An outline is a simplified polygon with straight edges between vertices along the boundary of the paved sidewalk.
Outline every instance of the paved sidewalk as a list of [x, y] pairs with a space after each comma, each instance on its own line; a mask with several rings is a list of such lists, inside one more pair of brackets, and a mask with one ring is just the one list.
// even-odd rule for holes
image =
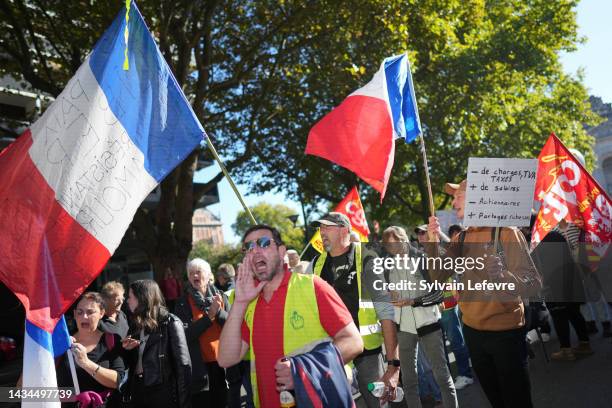
[[[529, 362], [532, 388], [532, 395], [535, 408], [612, 408], [612, 342], [611, 338], [603, 339], [601, 333], [591, 336], [591, 345], [595, 352], [592, 356], [578, 358], [572, 362], [546, 362], [540, 342], [531, 344], [536, 356]], [[457, 392], [460, 408], [489, 408], [490, 406], [479, 384], [475, 384]], [[555, 336], [545, 345], [549, 355], [560, 348]], [[400, 403], [392, 404], [392, 408], [406, 408], [406, 404]], [[358, 400], [356, 405], [360, 408], [366, 408], [362, 401]], [[423, 408], [434, 408], [424, 404]], [[576, 344], [577, 340], [573, 337], [572, 341]], [[456, 373], [454, 365], [452, 370]]]

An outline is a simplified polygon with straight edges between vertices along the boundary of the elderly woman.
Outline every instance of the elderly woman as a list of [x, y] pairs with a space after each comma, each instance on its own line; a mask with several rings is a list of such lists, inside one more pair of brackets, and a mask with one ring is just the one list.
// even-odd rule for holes
[[[221, 329], [228, 315], [229, 306], [227, 297], [211, 283], [212, 272], [209, 263], [202, 259], [197, 258], [190, 261], [187, 266], [188, 279], [189, 283], [186, 288], [184, 296], [177, 301], [175, 311], [177, 315], [183, 322], [193, 368], [192, 393], [192, 406], [225, 407], [227, 400], [227, 385], [225, 379], [225, 371], [217, 364], [217, 358]], [[209, 390], [204, 390], [208, 384]]]
[[105, 302], [105, 313], [100, 322], [99, 323], [99, 329], [106, 333], [117, 334], [122, 339], [127, 335], [129, 328], [127, 318], [125, 314], [121, 309], [125, 296], [125, 290], [122, 284], [117, 281], [112, 281], [105, 284], [102, 288], [100, 293]]
[[[403, 387], [407, 404], [411, 407], [421, 407], [418, 389], [417, 366], [417, 355], [418, 347], [422, 347], [431, 364], [434, 377], [440, 388], [444, 407], [453, 408], [458, 407], [457, 395], [452, 378], [447, 366], [440, 322], [440, 304], [443, 300], [442, 291], [430, 292], [420, 289], [420, 282], [424, 280], [429, 281], [427, 271], [423, 269], [414, 269], [411, 262], [402, 262], [385, 272], [385, 277], [389, 282], [402, 283], [407, 287], [413, 286], [415, 290], [407, 290], [395, 291], [391, 293], [392, 302], [395, 307], [395, 320], [398, 325], [398, 338], [400, 359], [402, 370]], [[415, 248], [411, 247], [405, 230], [401, 227], [393, 226], [386, 229], [382, 235], [383, 244], [387, 253], [394, 257], [399, 256], [419, 257], [420, 255]]]
[[[96, 392], [102, 401], [107, 398], [113, 390], [117, 388], [125, 372], [125, 366], [121, 354], [120, 336], [101, 332], [98, 325], [105, 312], [105, 303], [101, 295], [95, 292], [87, 292], [81, 297], [74, 311], [77, 329], [73, 336], [72, 348], [67, 352], [72, 352], [76, 366], [76, 373], [82, 397], [89, 394], [88, 399], [94, 399], [92, 394]], [[56, 372], [59, 387], [74, 387], [70, 370], [68, 357], [64, 355], [58, 360]], [[64, 406], [77, 406], [73, 402]]]

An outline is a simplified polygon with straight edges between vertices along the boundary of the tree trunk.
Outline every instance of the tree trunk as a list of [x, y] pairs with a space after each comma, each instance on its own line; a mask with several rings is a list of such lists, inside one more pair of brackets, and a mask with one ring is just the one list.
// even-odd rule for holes
[[180, 166], [181, 172], [178, 179], [175, 214], [174, 221], [175, 251], [172, 255], [175, 261], [175, 272], [182, 274], [186, 271], [186, 265], [189, 254], [192, 249], [193, 233], [193, 226], [192, 222], [194, 207], [193, 182], [194, 175], [196, 168], [199, 149], [195, 149]]

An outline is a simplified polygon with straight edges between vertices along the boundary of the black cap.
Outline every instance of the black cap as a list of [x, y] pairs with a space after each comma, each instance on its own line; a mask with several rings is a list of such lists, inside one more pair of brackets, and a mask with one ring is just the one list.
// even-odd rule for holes
[[345, 214], [338, 212], [331, 212], [311, 224], [316, 225], [341, 226], [351, 228], [351, 224], [349, 218]]
[[425, 232], [425, 234], [428, 230], [428, 226], [427, 224], [423, 224], [423, 225], [418, 226], [414, 229], [414, 233], [417, 234], [419, 234], [421, 232]]

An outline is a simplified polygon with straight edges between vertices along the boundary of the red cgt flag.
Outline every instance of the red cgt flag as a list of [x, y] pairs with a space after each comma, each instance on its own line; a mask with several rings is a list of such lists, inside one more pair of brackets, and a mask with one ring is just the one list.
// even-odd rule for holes
[[539, 163], [535, 191], [535, 200], [540, 201], [541, 205], [534, 227], [532, 237], [532, 247], [538, 244], [545, 236], [551, 230], [562, 220], [575, 224], [585, 231], [587, 245], [591, 247], [597, 258], [603, 257], [608, 249], [612, 236], [612, 202], [606, 193], [556, 136], [552, 133], [543, 148], [538, 158]]
[[[359, 234], [361, 242], [368, 242], [369, 229], [357, 187], [354, 187], [334, 209], [334, 212], [339, 212], [345, 214], [349, 219], [351, 223], [351, 229]], [[318, 229], [311, 239], [310, 244], [320, 253], [324, 252], [324, 248], [320, 233]]]
[[353, 230], [359, 233], [362, 238], [362, 242], [367, 240], [367, 238], [370, 232], [362, 205], [357, 187], [354, 187], [337, 206], [334, 211], [344, 213], [349, 218]]

